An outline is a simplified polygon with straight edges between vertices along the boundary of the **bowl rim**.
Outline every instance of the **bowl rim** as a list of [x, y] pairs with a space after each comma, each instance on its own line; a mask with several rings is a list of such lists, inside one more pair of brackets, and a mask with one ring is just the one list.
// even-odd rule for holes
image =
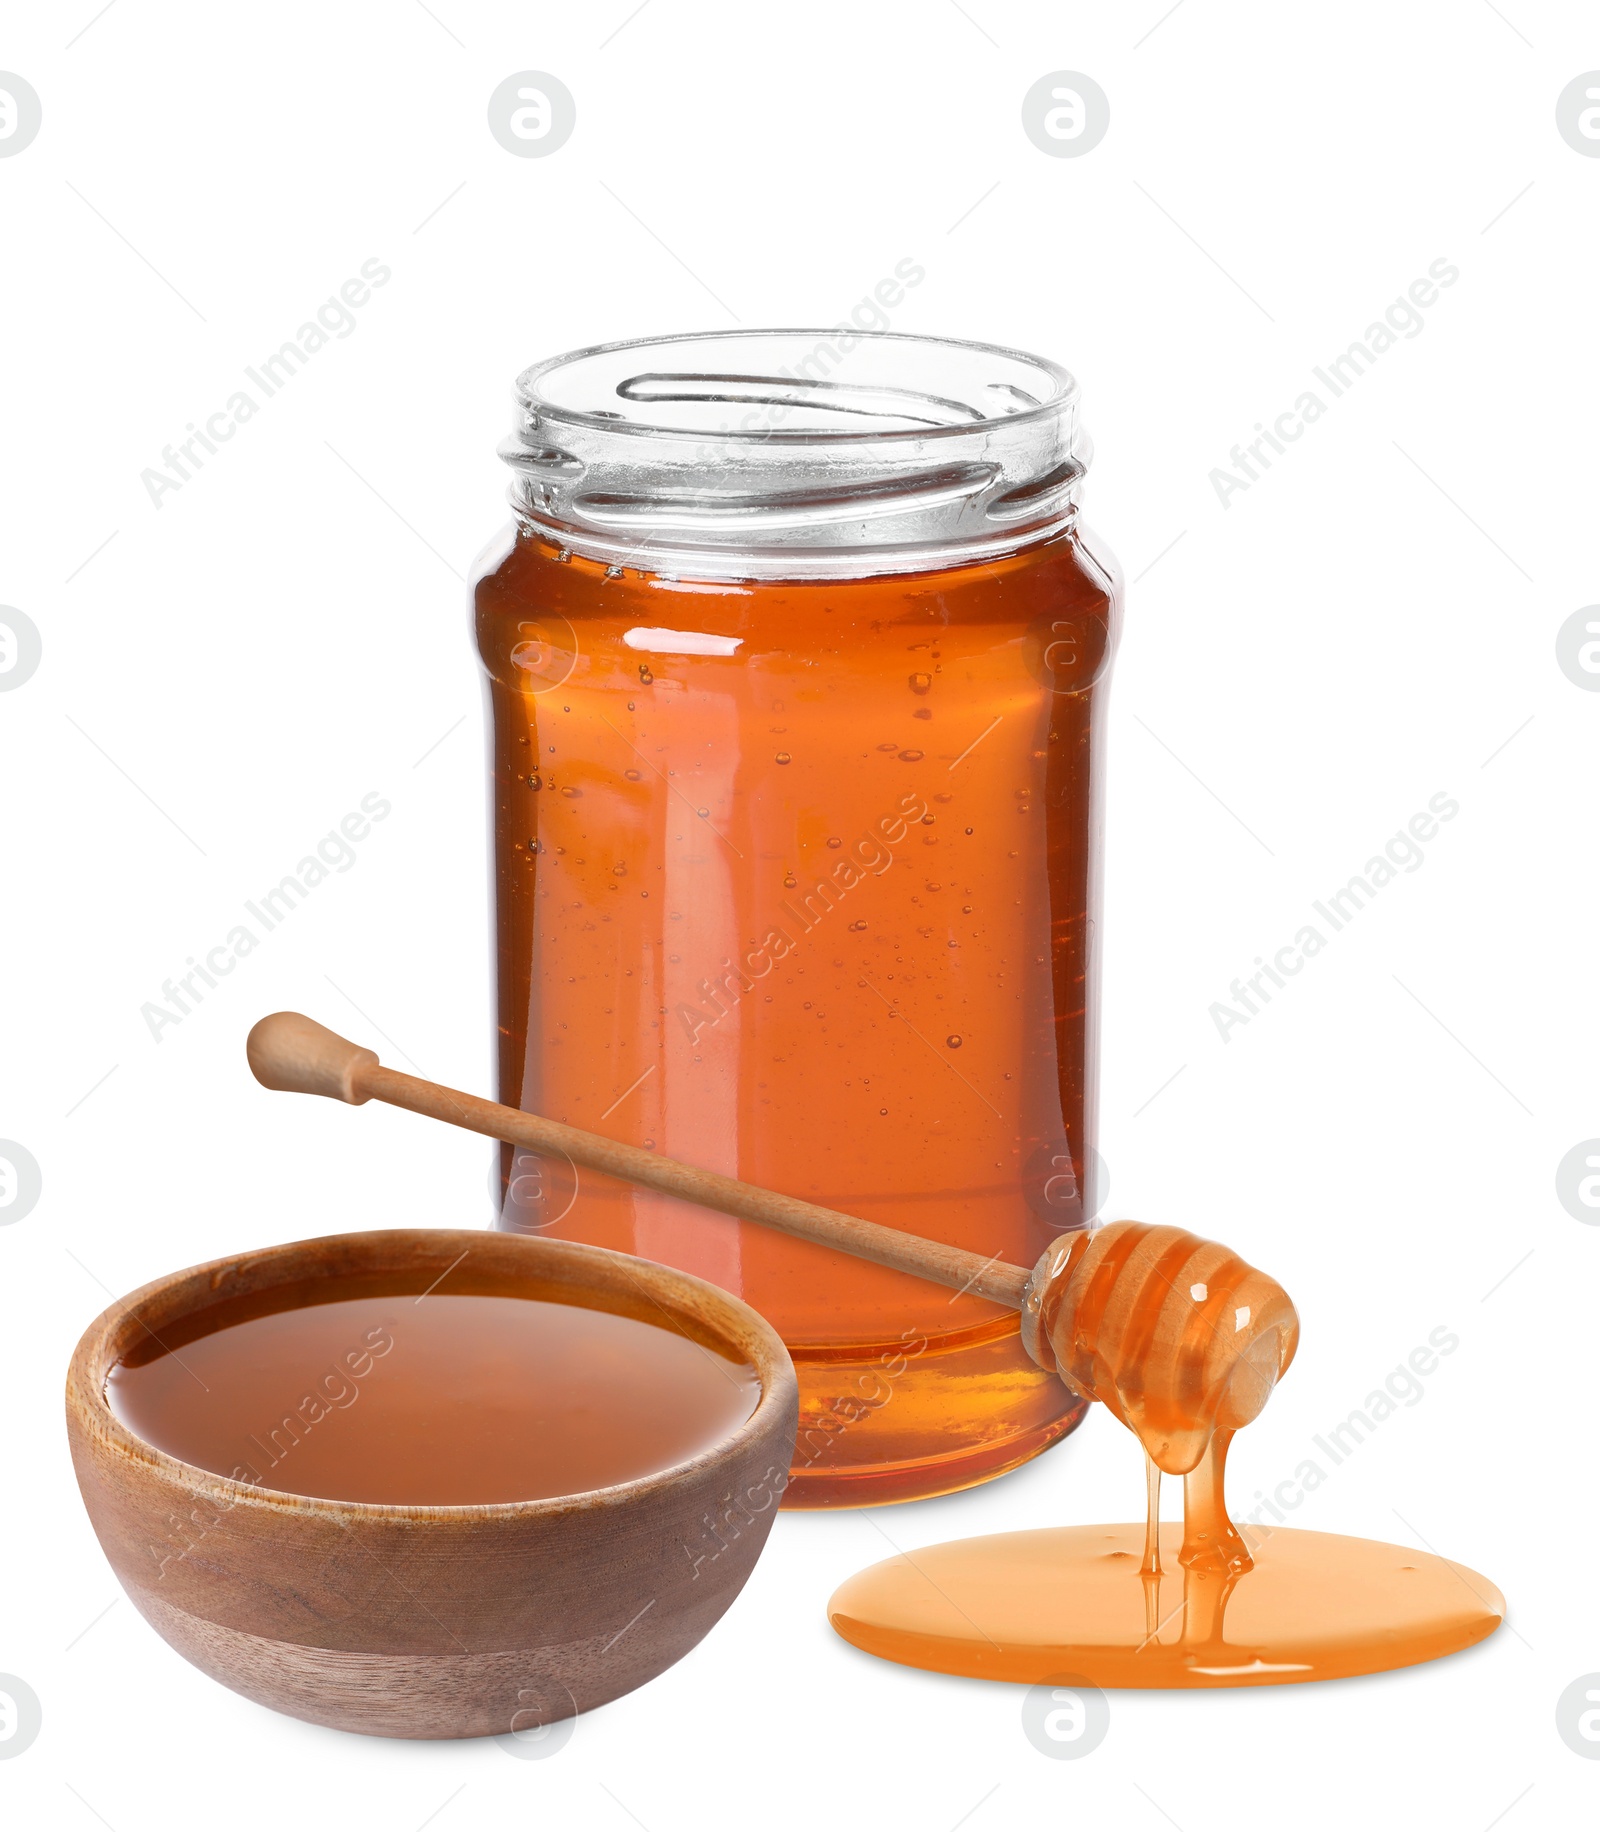
[[[580, 1242], [485, 1229], [410, 1227], [349, 1231], [286, 1242], [197, 1264], [149, 1281], [108, 1306], [84, 1331], [69, 1362], [65, 1395], [69, 1438], [92, 1436], [115, 1457], [146, 1466], [152, 1473], [188, 1490], [200, 1490], [218, 1507], [253, 1506], [290, 1518], [346, 1518], [377, 1524], [463, 1525], [474, 1522], [522, 1522], [634, 1506], [649, 1496], [670, 1490], [736, 1460], [798, 1404], [798, 1380], [786, 1347], [774, 1327], [748, 1303], [708, 1281], [648, 1259]], [[607, 1487], [525, 1501], [446, 1504], [366, 1502], [304, 1495], [245, 1482], [185, 1461], [146, 1441], [116, 1417], [105, 1393], [105, 1379], [119, 1352], [115, 1345], [128, 1317], [141, 1322], [140, 1309], [192, 1280], [196, 1299], [226, 1295], [228, 1277], [281, 1260], [286, 1270], [303, 1262], [309, 1250], [332, 1245], [371, 1252], [377, 1271], [385, 1245], [438, 1243], [442, 1247], [465, 1240], [491, 1244], [496, 1253], [530, 1254], [530, 1271], [584, 1288], [581, 1276], [562, 1281], [561, 1272], [623, 1267], [651, 1288], [651, 1293], [727, 1329], [727, 1341], [755, 1366], [761, 1395], [748, 1418], [715, 1445], [665, 1469]], [[787, 1477], [792, 1448], [784, 1455], [783, 1474]], [[293, 1282], [289, 1276], [254, 1287]]]

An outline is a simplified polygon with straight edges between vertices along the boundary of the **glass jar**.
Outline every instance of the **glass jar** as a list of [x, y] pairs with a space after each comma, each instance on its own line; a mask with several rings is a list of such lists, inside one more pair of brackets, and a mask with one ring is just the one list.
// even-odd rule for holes
[[[1001, 348], [895, 334], [777, 331], [678, 337], [596, 348], [544, 361], [520, 377], [517, 428], [506, 446], [516, 520], [476, 581], [476, 624], [492, 709], [501, 1100], [724, 1173], [1022, 1265], [1093, 1214], [1098, 889], [1106, 679], [1121, 603], [1114, 563], [1077, 526], [1077, 495], [1088, 457], [1073, 378], [1053, 363]], [[787, 1504], [866, 1504], [946, 1493], [1014, 1468], [1072, 1428], [1082, 1406], [1022, 1352], [1014, 1313], [806, 1243], [506, 1148], [499, 1225], [599, 1243], [709, 1277], [763, 1311], [786, 1338], [800, 1374], [803, 1415]]]

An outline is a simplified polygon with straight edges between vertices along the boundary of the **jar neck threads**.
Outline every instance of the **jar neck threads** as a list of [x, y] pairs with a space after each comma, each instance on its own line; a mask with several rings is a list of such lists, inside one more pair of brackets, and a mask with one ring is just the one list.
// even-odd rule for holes
[[1053, 362], [999, 347], [894, 333], [833, 330], [712, 333], [600, 346], [546, 360], [518, 377], [518, 423], [499, 453], [515, 473], [509, 497], [523, 527], [549, 541], [605, 563], [705, 578], [824, 578], [935, 570], [1008, 554], [1071, 528], [1090, 455], [1073, 378]]

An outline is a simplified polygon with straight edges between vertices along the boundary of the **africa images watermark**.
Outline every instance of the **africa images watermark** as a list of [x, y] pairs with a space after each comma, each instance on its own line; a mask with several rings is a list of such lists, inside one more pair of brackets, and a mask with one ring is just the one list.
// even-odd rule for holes
[[[785, 884], [795, 895], [782, 900], [780, 908], [789, 925], [802, 936], [814, 929], [870, 874], [880, 876], [895, 863], [891, 847], [904, 842], [910, 825], [926, 820], [929, 810], [925, 798], [915, 789], [901, 796], [894, 811], [880, 817], [864, 835], [852, 842], [845, 855], [807, 890], [791, 877]], [[724, 960], [717, 980], [707, 977], [697, 983], [703, 1006], [680, 1001], [675, 1012], [691, 1044], [698, 1043], [701, 1031], [720, 1022], [776, 965], [797, 949], [797, 940], [780, 922], [771, 924], [763, 941], [741, 954], [738, 965], [731, 956]], [[865, 919], [858, 919], [852, 928], [866, 928]]]
[[[265, 1437], [249, 1433], [251, 1444], [260, 1452], [267, 1470], [275, 1469], [316, 1425], [354, 1404], [361, 1392], [357, 1383], [372, 1374], [376, 1361], [394, 1349], [394, 1337], [381, 1324], [364, 1332], [360, 1345], [347, 1351], [321, 1374], [296, 1406], [285, 1412], [277, 1423], [265, 1429]], [[157, 1561], [159, 1578], [165, 1579], [169, 1565], [182, 1562], [210, 1532], [216, 1529], [242, 1496], [225, 1492], [212, 1495], [215, 1517], [207, 1516], [199, 1506], [185, 1516], [170, 1515], [163, 1547], [151, 1545], [151, 1554]], [[243, 1487], [260, 1489], [266, 1485], [263, 1473], [244, 1460], [230, 1470], [232, 1480]]]
[[1269, 960], [1260, 955], [1255, 956], [1256, 974], [1233, 980], [1229, 995], [1233, 1002], [1213, 1001], [1208, 1012], [1223, 1043], [1230, 1042], [1232, 1029], [1249, 1023], [1273, 997], [1267, 984], [1280, 990], [1328, 945], [1331, 935], [1343, 929], [1401, 873], [1412, 874], [1426, 862], [1422, 844], [1437, 837], [1441, 826], [1459, 814], [1459, 803], [1442, 791], [1431, 796], [1427, 812], [1414, 813], [1404, 829], [1392, 835], [1381, 854], [1370, 858], [1363, 869], [1324, 899], [1313, 900], [1312, 908], [1328, 927], [1328, 935], [1314, 923], [1306, 923]]
[[164, 1029], [181, 1023], [205, 999], [203, 988], [212, 990], [316, 889], [332, 874], [348, 872], [358, 860], [354, 845], [370, 836], [373, 824], [382, 822], [392, 812], [392, 804], [374, 791], [362, 796], [359, 812], [346, 813], [336, 830], [330, 830], [292, 872], [243, 907], [261, 931], [241, 920], [201, 959], [191, 954], [187, 961], [189, 971], [164, 981], [160, 1001], [145, 1001], [140, 1010], [154, 1042], [162, 1042]]
[[358, 328], [355, 311], [369, 302], [373, 290], [386, 285], [392, 276], [390, 268], [374, 258], [366, 259], [355, 277], [348, 279], [290, 339], [256, 365], [245, 365], [244, 372], [261, 396], [241, 386], [200, 425], [188, 422], [188, 437], [163, 447], [160, 467], [145, 467], [140, 478], [155, 509], [162, 508], [164, 495], [179, 490], [205, 466], [205, 455], [213, 456], [331, 340], [344, 340]]
[[1441, 1361], [1460, 1348], [1460, 1336], [1442, 1324], [1430, 1330], [1425, 1344], [1419, 1344], [1368, 1395], [1362, 1405], [1310, 1441], [1321, 1456], [1306, 1455], [1297, 1463], [1292, 1475], [1266, 1491], [1256, 1490], [1254, 1509], [1236, 1514], [1237, 1522], [1254, 1552], [1274, 1529], [1264, 1517], [1279, 1525], [1287, 1524], [1288, 1512], [1294, 1510], [1389, 1419], [1401, 1408], [1413, 1408], [1427, 1395], [1423, 1380], [1437, 1372]]
[[1246, 490], [1272, 466], [1272, 454], [1285, 455], [1289, 446], [1328, 411], [1332, 401], [1346, 393], [1399, 339], [1413, 340], [1426, 328], [1422, 310], [1437, 303], [1441, 290], [1456, 284], [1460, 270], [1442, 256], [1430, 263], [1427, 276], [1413, 281], [1404, 295], [1397, 297], [1363, 335], [1325, 365], [1313, 366], [1312, 372], [1329, 396], [1308, 387], [1269, 426], [1257, 421], [1255, 440], [1235, 445], [1229, 455], [1230, 468], [1214, 466], [1208, 476], [1223, 509], [1230, 507], [1232, 495]]
[[857, 1393], [845, 1392], [835, 1396], [825, 1411], [800, 1421], [791, 1467], [770, 1466], [759, 1481], [746, 1487], [740, 1495], [729, 1489], [714, 1511], [703, 1516], [699, 1550], [680, 1542], [691, 1567], [691, 1578], [698, 1579], [703, 1564], [714, 1562], [764, 1512], [779, 1502], [795, 1475], [805, 1473], [832, 1450], [846, 1431], [885, 1408], [895, 1396], [895, 1384], [928, 1348], [928, 1337], [912, 1326], [901, 1332], [901, 1346], [882, 1350], [875, 1368], [856, 1376]]
[[727, 457], [725, 436], [777, 431], [796, 409], [811, 402], [814, 391], [851, 386], [828, 379], [863, 345], [863, 333], [888, 331], [892, 322], [890, 314], [904, 303], [908, 291], [924, 283], [927, 269], [911, 257], [904, 257], [850, 308], [849, 314], [792, 364], [775, 366], [770, 377], [753, 378], [756, 384], [770, 384], [770, 392], [749, 395], [750, 409], [737, 420], [724, 419], [717, 430], [725, 438], [713, 440], [698, 450], [697, 462], [714, 462]]

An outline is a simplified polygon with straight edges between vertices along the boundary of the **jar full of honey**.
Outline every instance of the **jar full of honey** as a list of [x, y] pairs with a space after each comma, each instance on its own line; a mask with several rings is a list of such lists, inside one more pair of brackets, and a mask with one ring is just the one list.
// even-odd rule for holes
[[[1074, 379], [1053, 362], [985, 344], [834, 329], [683, 336], [593, 348], [541, 362], [519, 378], [516, 428], [505, 446], [516, 519], [475, 580], [476, 627], [492, 708], [500, 1100], [714, 1170], [1020, 1265], [1094, 1214], [1097, 933], [1106, 687], [1121, 605], [1116, 567], [1077, 522], [1088, 452]], [[785, 1337], [799, 1372], [803, 1411], [787, 1505], [862, 1505], [954, 1491], [1015, 1467], [1072, 1429], [1082, 1404], [1023, 1353], [1014, 1312], [509, 1146], [503, 1153], [499, 1226], [597, 1243], [708, 1277], [761, 1310]]]

